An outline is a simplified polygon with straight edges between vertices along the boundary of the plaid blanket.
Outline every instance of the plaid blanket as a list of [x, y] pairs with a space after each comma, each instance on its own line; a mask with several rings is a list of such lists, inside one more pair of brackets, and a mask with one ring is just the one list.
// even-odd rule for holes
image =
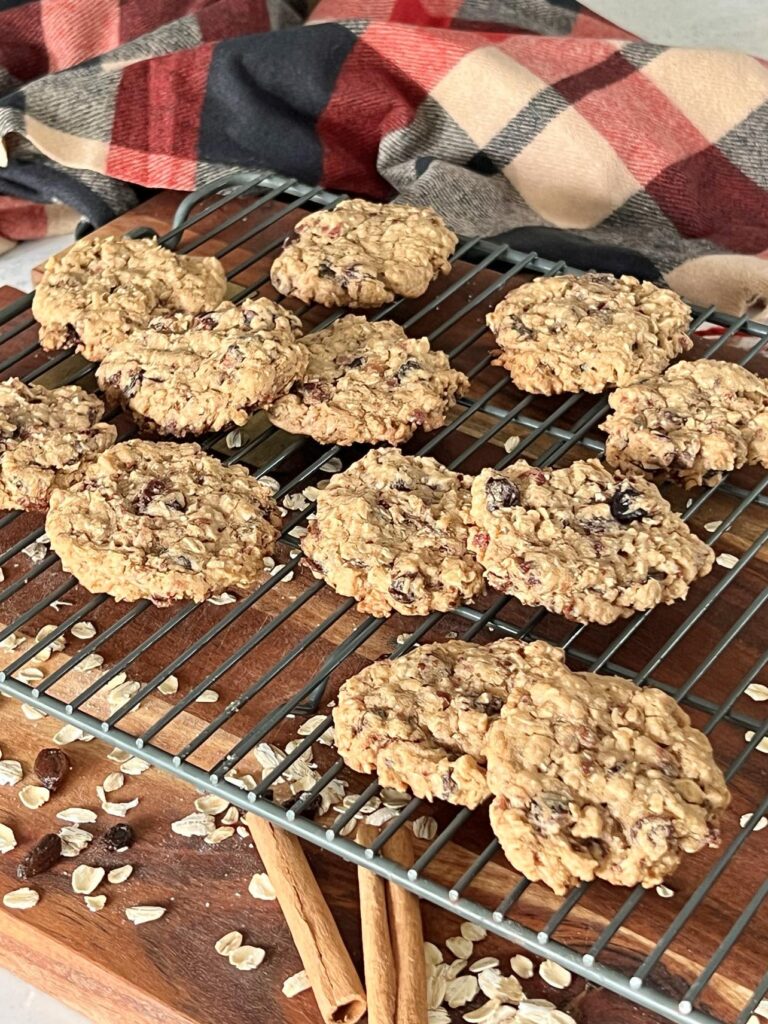
[[516, 246], [584, 266], [665, 278], [689, 298], [737, 313], [764, 310], [768, 298], [768, 65], [745, 54], [664, 47], [631, 37], [572, 0], [321, 0], [311, 13], [281, 0], [5, 0], [0, 6], [0, 235], [16, 239], [103, 223], [138, 202], [147, 188], [193, 189], [234, 169], [270, 169], [346, 192], [430, 203], [461, 233], [504, 237]]

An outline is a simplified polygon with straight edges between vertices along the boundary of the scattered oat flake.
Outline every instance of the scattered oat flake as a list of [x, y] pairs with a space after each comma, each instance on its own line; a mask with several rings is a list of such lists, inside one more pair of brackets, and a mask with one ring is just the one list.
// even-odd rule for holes
[[148, 762], [136, 756], [132, 756], [120, 764], [120, 772], [125, 775], [136, 776], [141, 774], [148, 770], [151, 766]]
[[71, 635], [77, 639], [85, 640], [95, 638], [97, 630], [95, 626], [91, 621], [83, 620], [74, 624], [70, 631]]
[[104, 662], [103, 656], [95, 652], [92, 652], [79, 662], [78, 667], [83, 671], [90, 671], [101, 667]]
[[67, 724], [60, 728], [54, 736], [52, 742], [61, 746], [78, 741], [82, 740], [85, 735], [81, 729], [73, 725]]
[[15, 760], [9, 759], [4, 760], [0, 760], [0, 785], [7, 785], [14, 786], [23, 778], [23, 771], [21, 763]]
[[434, 1009], [439, 1008], [446, 996], [448, 981], [441, 971], [433, 971], [427, 978], [427, 1005], [428, 1009]]
[[496, 1000], [490, 1000], [490, 1001], [475, 1009], [463, 1015], [462, 1019], [470, 1024], [489, 1024], [496, 1020], [496, 1014], [502, 1005]]
[[146, 923], [157, 920], [165, 914], [167, 908], [159, 906], [136, 906], [125, 908], [125, 916], [136, 926]]
[[116, 763], [121, 764], [130, 759], [131, 755], [121, 749], [114, 747], [107, 756], [107, 759]]
[[301, 492], [289, 494], [284, 497], [283, 502], [284, 507], [290, 510], [297, 511], [302, 511], [309, 507], [310, 502], [307, 497]]
[[510, 962], [511, 970], [519, 977], [523, 979], [528, 979], [532, 977], [534, 973], [534, 968], [532, 960], [523, 954], [518, 954], [511, 957]]
[[105, 869], [101, 867], [97, 867], [83, 864], [77, 866], [73, 872], [71, 879], [72, 888], [75, 893], [82, 894], [90, 894], [95, 890], [105, 877]]
[[27, 556], [33, 563], [37, 563], [43, 560], [48, 553], [46, 545], [39, 541], [35, 541], [21, 549], [21, 553]]
[[486, 929], [470, 921], [466, 921], [461, 924], [460, 929], [462, 936], [472, 942], [478, 942], [484, 940], [488, 934]]
[[259, 483], [261, 483], [267, 487], [273, 494], [278, 492], [280, 489], [280, 483], [274, 478], [268, 475], [264, 475], [257, 478]]
[[428, 1024], [450, 1024], [450, 1016], [444, 1008], [428, 1009]]
[[[195, 799], [194, 806], [197, 811], [205, 814], [218, 815], [226, 811], [229, 806], [229, 801], [215, 794], [205, 794]], [[224, 822], [224, 824], [231, 824], [231, 822]]]
[[342, 463], [340, 458], [334, 456], [330, 458], [319, 467], [320, 472], [331, 474], [340, 472], [342, 468]]
[[220, 824], [225, 825], [236, 825], [239, 820], [239, 812], [238, 808], [234, 806], [230, 806], [223, 814]]
[[486, 969], [491, 968], [498, 967], [500, 962], [497, 957], [487, 956], [474, 961], [469, 967], [470, 972], [475, 973], [479, 973]]
[[243, 942], [243, 935], [238, 931], [231, 931], [223, 936], [215, 943], [214, 948], [217, 953], [223, 956], [228, 956], [237, 949], [241, 947]]
[[545, 983], [554, 988], [559, 989], [566, 989], [572, 982], [572, 974], [564, 967], [546, 958], [539, 966], [539, 975]]
[[157, 689], [160, 694], [165, 695], [173, 695], [178, 692], [179, 682], [177, 677], [172, 674], [167, 677], [162, 683], [160, 683]]
[[224, 591], [222, 594], [213, 596], [207, 599], [210, 604], [217, 606], [221, 606], [236, 603], [237, 599], [233, 594]]
[[189, 814], [183, 818], [171, 823], [171, 830], [177, 834], [188, 837], [197, 837], [206, 836], [213, 832], [216, 826], [212, 814], [197, 811]]
[[110, 772], [105, 778], [102, 784], [102, 787], [105, 793], [110, 793], [121, 789], [125, 782], [125, 776], [120, 772]]
[[430, 966], [436, 966], [442, 963], [444, 958], [441, 949], [430, 941], [423, 941], [425, 962]]
[[15, 650], [25, 642], [25, 638], [12, 632], [0, 642], [0, 649], [12, 651]]
[[97, 912], [102, 910], [106, 904], [107, 900], [106, 895], [96, 895], [98, 896], [85, 895], [84, 902], [90, 912]]
[[15, 835], [11, 827], [0, 822], [0, 854], [5, 854], [12, 851], [17, 846]]
[[254, 899], [266, 901], [276, 900], [276, 896], [274, 888], [266, 873], [255, 873], [250, 880], [248, 887], [248, 892]]
[[4, 894], [2, 901], [4, 906], [9, 909], [23, 910], [30, 909], [39, 903], [40, 895], [36, 890], [28, 887], [23, 887]]
[[468, 958], [472, 955], [473, 945], [471, 941], [460, 935], [448, 938], [445, 943], [446, 947], [458, 958]]
[[107, 875], [107, 881], [111, 884], [121, 884], [127, 880], [133, 873], [133, 865], [122, 865], [109, 871]]
[[258, 968], [264, 959], [266, 953], [262, 948], [249, 945], [241, 945], [228, 956], [230, 964], [239, 970], [248, 971]]
[[74, 807], [65, 809], [57, 813], [56, 817], [61, 820], [71, 824], [78, 824], [95, 823], [97, 819], [97, 815], [94, 811], [84, 808]]
[[739, 560], [737, 556], [729, 553], [720, 553], [715, 560], [718, 565], [727, 569], [732, 569], [738, 564]]
[[[768, 818], [762, 816], [753, 827], [751, 831], [760, 831], [768, 825]], [[753, 812], [747, 812], [740, 817], [740, 826], [744, 829], [753, 817]]]
[[413, 825], [413, 831], [416, 838], [427, 840], [431, 840], [435, 838], [438, 829], [437, 822], [432, 816], [423, 816], [414, 820]]
[[196, 699], [196, 702], [203, 703], [214, 703], [218, 701], [220, 696], [217, 691], [210, 689], [206, 689], [200, 693]]
[[367, 816], [367, 823], [376, 827], [380, 827], [387, 823], [397, 816], [398, 812], [396, 809], [383, 806]]
[[306, 970], [302, 970], [285, 979], [282, 986], [282, 993], [288, 998], [292, 998], [310, 988], [310, 984]]
[[760, 683], [751, 683], [744, 691], [748, 697], [755, 701], [760, 702], [768, 700], [768, 686]]
[[37, 809], [43, 806], [50, 798], [50, 792], [47, 788], [40, 786], [28, 785], [23, 787], [19, 792], [19, 799], [22, 804], [29, 809]]
[[225, 438], [226, 444], [229, 449], [236, 449], [242, 447], [243, 443], [243, 435], [241, 430], [237, 429], [230, 430]]
[[84, 850], [93, 839], [93, 834], [76, 826], [64, 826], [58, 833], [62, 843], [62, 856], [70, 858], [77, 856]]
[[574, 1018], [564, 1011], [558, 1010], [545, 1000], [525, 1000], [519, 1005], [515, 1024], [576, 1024]]
[[464, 1006], [475, 998], [478, 993], [479, 988], [477, 979], [470, 975], [463, 975], [449, 981], [446, 987], [445, 1000], [450, 1008], [456, 1008]]
[[[768, 753], [768, 737], [763, 737], [756, 745], [757, 750], [764, 753]], [[745, 740], [748, 744], [754, 738], [755, 732], [749, 729], [744, 735]]]
[[516, 1004], [525, 997], [519, 979], [514, 976], [507, 977], [503, 976], [498, 968], [488, 968], [480, 972], [477, 976], [480, 989], [486, 997], [508, 1004]]
[[15, 673], [16, 678], [21, 682], [32, 683], [41, 681], [44, 677], [44, 672], [40, 669], [34, 666], [26, 666]]
[[723, 520], [714, 520], [716, 521], [711, 521], [704, 524], [704, 530], [709, 533], [713, 533], [719, 529], [722, 524]]
[[220, 826], [217, 827], [205, 837], [204, 842], [209, 845], [218, 845], [233, 836], [235, 831], [233, 827], [229, 826]]
[[657, 895], [658, 895], [662, 898], [672, 898], [675, 894], [674, 890], [663, 884], [660, 884], [655, 887]]
[[466, 968], [468, 963], [467, 959], [461, 958], [453, 961], [449, 964], [445, 965], [441, 965], [440, 969], [444, 971], [445, 976], [448, 981], [455, 978], [463, 972]]
[[25, 718], [31, 721], [39, 720], [48, 716], [45, 712], [25, 703], [21, 703], [21, 711]]
[[98, 785], [97, 793], [101, 802], [102, 810], [109, 815], [117, 817], [125, 817], [129, 811], [138, 806], [139, 798], [124, 802], [116, 802], [108, 801], [102, 787]]
[[762, 1017], [768, 1018], [768, 999], [762, 999], [755, 1009], [756, 1014]]

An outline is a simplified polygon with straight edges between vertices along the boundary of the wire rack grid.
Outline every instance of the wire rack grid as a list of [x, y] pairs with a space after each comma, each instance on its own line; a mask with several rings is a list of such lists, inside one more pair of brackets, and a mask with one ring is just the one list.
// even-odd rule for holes
[[[577, 626], [498, 594], [477, 606], [415, 620], [365, 618], [301, 568], [298, 536], [313, 505], [287, 512], [282, 538], [287, 556], [255, 591], [227, 608], [186, 604], [160, 613], [144, 600], [124, 609], [102, 595], [87, 595], [61, 569], [54, 553], [18, 568], [29, 545], [44, 539], [40, 517], [13, 512], [0, 518], [5, 585], [0, 591], [0, 642], [45, 623], [54, 627], [13, 658], [0, 675], [0, 690], [143, 758], [356, 864], [361, 862], [415, 892], [676, 1022], [745, 1024], [768, 989], [768, 973], [743, 952], [764, 915], [768, 883], [760, 872], [759, 822], [768, 811], [763, 759], [768, 725], [744, 694], [766, 669], [768, 654], [760, 639], [768, 590], [760, 554], [768, 540], [766, 474], [748, 471], [677, 500], [685, 518], [698, 524], [711, 514], [706, 540], [719, 547], [738, 532], [739, 552], [674, 608], [641, 614], [609, 628]], [[564, 646], [574, 667], [613, 672], [672, 693], [712, 739], [720, 762], [747, 809], [745, 826], [727, 831], [721, 849], [693, 859], [674, 903], [641, 889], [609, 892], [607, 885], [582, 885], [559, 901], [508, 869], [480, 811], [438, 808], [439, 830], [408, 871], [383, 857], [380, 849], [391, 835], [425, 810], [421, 800], [407, 799], [370, 848], [361, 848], [349, 834], [355, 819], [381, 794], [377, 782], [356, 777], [358, 792], [320, 822], [311, 815], [327, 786], [348, 774], [329, 746], [320, 746], [333, 721], [321, 708], [335, 683], [383, 652], [392, 657], [445, 634], [484, 640], [505, 636], [548, 639]], [[566, 265], [480, 239], [464, 239], [454, 257], [454, 271], [420, 302], [395, 301], [370, 318], [397, 318], [410, 333], [426, 333], [474, 382], [449, 425], [407, 447], [468, 471], [525, 457], [543, 467], [601, 454], [603, 445], [595, 428], [607, 413], [605, 399], [576, 395], [549, 400], [514, 392], [505, 373], [495, 368], [483, 317], [520, 275], [553, 275], [569, 270]], [[211, 252], [226, 262], [234, 300], [268, 289], [268, 267], [294, 221], [308, 210], [331, 206], [343, 197], [272, 174], [231, 177], [184, 200], [162, 242], [184, 252]], [[230, 464], [246, 463], [257, 476], [277, 476], [278, 500], [299, 492], [338, 460], [348, 464], [362, 453], [286, 435], [256, 415], [235, 450], [223, 432], [204, 438], [203, 447]], [[0, 311], [0, 371], [31, 381], [93, 385], [92, 365], [69, 353], [42, 353], [32, 332], [29, 295]], [[699, 308], [691, 327], [697, 355], [722, 356], [759, 369], [768, 335], [765, 325]], [[104, 627], [42, 680], [25, 679], [25, 668], [40, 651], [82, 620], [104, 615]], [[246, 790], [238, 774], [256, 745], [285, 735], [309, 714], [312, 729]], [[298, 762], [319, 750], [328, 756], [314, 785], [285, 802], [275, 799], [276, 788]], [[116, 708], [102, 700], [129, 671], [137, 677], [146, 663], [151, 677]], [[213, 686], [228, 692], [226, 706], [199, 719], [197, 697]], [[189, 671], [198, 681], [162, 704], [160, 686], [170, 675]], [[734, 995], [724, 998], [718, 982], [742, 956], [750, 960]], [[340, 314], [293, 305], [309, 324], [324, 326]], [[106, 654], [104, 669], [91, 676], [77, 670], [92, 655]], [[690, 945], [712, 926], [714, 938], [690, 961]], [[713, 632], [708, 623], [720, 607], [731, 624]], [[739, 655], [738, 679], [728, 670], [727, 652]], [[133, 431], [118, 415], [123, 438]], [[641, 938], [628, 954], [627, 935]]]

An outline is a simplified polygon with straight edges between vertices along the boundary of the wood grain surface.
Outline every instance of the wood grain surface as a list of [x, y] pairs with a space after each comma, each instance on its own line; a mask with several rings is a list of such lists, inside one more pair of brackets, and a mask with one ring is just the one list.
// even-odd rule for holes
[[[189, 808], [194, 795], [178, 781], [155, 770], [124, 787], [143, 799], [131, 818], [143, 836], [130, 859], [142, 869], [129, 884], [131, 902], [175, 901], [163, 921], [134, 929], [116, 911], [129, 896], [121, 891], [101, 914], [87, 915], [67, 888], [67, 862], [44, 879], [45, 898], [34, 911], [0, 916], [9, 937], [0, 958], [103, 1021], [116, 1019], [125, 1000], [139, 1018], [154, 1021], [316, 1021], [310, 995], [288, 1002], [280, 995], [280, 982], [299, 967], [279, 915], [272, 904], [253, 904], [245, 889], [250, 872], [260, 868], [248, 841], [238, 839], [213, 849], [171, 834], [167, 824]], [[192, 755], [192, 763], [208, 769], [265, 714], [305, 684], [364, 619], [324, 587], [282, 625], [274, 617], [313, 583], [301, 567], [290, 582], [280, 583], [176, 672], [182, 684], [177, 698], [150, 695], [121, 725], [136, 735], [260, 630], [269, 634], [214, 684], [222, 697], [217, 705], [192, 704], [152, 741], [174, 753], [279, 658], [292, 652], [290, 663]], [[615, 650], [609, 666], [621, 672], [646, 671], [654, 680], [673, 688], [692, 682], [690, 713], [700, 727], [708, 723], [708, 704], [725, 701], [763, 652], [768, 618], [762, 607], [698, 679], [700, 662], [766, 585], [766, 549], [761, 550], [703, 613], [695, 611], [726, 574], [721, 565], [694, 587], [688, 601], [655, 611]], [[764, 876], [768, 830], [751, 835], [650, 977], [650, 982], [678, 999], [717, 947]], [[672, 899], [646, 893], [600, 961], [631, 974], [720, 855], [710, 849], [686, 861], [671, 883]], [[435, 346], [449, 350], [482, 330], [484, 315], [500, 298], [498, 271], [489, 267], [441, 298], [434, 310], [408, 324], [411, 334], [433, 333]], [[701, 1007], [729, 1022], [763, 973], [766, 912], [761, 907], [707, 989]], [[582, 1024], [637, 1024], [661, 1019], [608, 993], [576, 981], [567, 992], [554, 994], [539, 982], [526, 984], [529, 994], [551, 996]], [[203, 604], [135, 659], [128, 669], [131, 678], [149, 681], [230, 610]], [[354, 870], [335, 857], [307, 847], [309, 857], [355, 955], [360, 950]], [[594, 884], [561, 924], [553, 938], [585, 952], [628, 893]], [[213, 255], [231, 244], [223, 261], [233, 268], [284, 235], [297, 210], [252, 238], [243, 237], [252, 225], [280, 210], [276, 201], [242, 217], [200, 250]], [[486, 813], [480, 809], [432, 863], [426, 875], [444, 884], [456, 880], [490, 839]], [[732, 779], [733, 803], [722, 830], [725, 845], [739, 833], [739, 816], [753, 809], [766, 793], [768, 757], [756, 751]], [[8, 700], [0, 706], [0, 748], [29, 765], [35, 750], [54, 729], [53, 722], [26, 723]], [[523, 435], [561, 406], [563, 400], [536, 398], [523, 409], [529, 425], [511, 422], [472, 452], [460, 467], [468, 472], [497, 461], [508, 437]], [[735, 695], [731, 712], [711, 730], [718, 761], [726, 768], [743, 748], [746, 723], [765, 718], [760, 704]], [[333, 673], [325, 696], [330, 699], [341, 681], [371, 659], [390, 653], [397, 636], [419, 623], [394, 615]], [[242, 922], [249, 940], [269, 950], [261, 970], [240, 976], [212, 951], [213, 941]], [[179, 611], [149, 608], [139, 614], [99, 648], [109, 666]], [[15, 792], [0, 789], [0, 812], [16, 819], [25, 845], [48, 827], [54, 811], [79, 801], [63, 793], [39, 812], [22, 812]], [[476, 877], [465, 895], [493, 909], [519, 877], [498, 855]], [[765, 507], [742, 511], [716, 543], [716, 551], [741, 555], [768, 525]], [[8, 622], [68, 580], [56, 563], [4, 602], [0, 614]], [[473, 375], [473, 396], [501, 380], [499, 370], [484, 364], [490, 341], [487, 332], [457, 355], [455, 364]], [[109, 767], [97, 743], [75, 745], [78, 769], [72, 786], [83, 786], [84, 806], [96, 806], [93, 788]], [[457, 458], [497, 420], [481, 409], [431, 452], [444, 462]], [[537, 931], [560, 903], [545, 887], [529, 886], [515, 906], [514, 919]], [[162, 193], [108, 228], [120, 232], [144, 224], [165, 229], [178, 197]], [[623, 625], [583, 628], [570, 646], [572, 665], [582, 667], [622, 633]], [[531, 459], [557, 449], [566, 430], [593, 407], [594, 399], [580, 398], [524, 454]], [[706, 538], [705, 524], [724, 520], [738, 505], [738, 497], [717, 491], [694, 513], [693, 526]], [[91, 599], [76, 586], [64, 596], [73, 606], [38, 613], [29, 624], [32, 634], [46, 622], [61, 622]], [[458, 931], [456, 919], [425, 904], [426, 935], [437, 940]], [[322, 451], [308, 441], [274, 471], [281, 484]], [[557, 643], [571, 638], [573, 626], [549, 614], [535, 622], [535, 634]], [[102, 632], [130, 608], [103, 601], [87, 615]], [[2, 540], [5, 550], [43, 520], [26, 514], [4, 528]], [[421, 638], [427, 642], [468, 629], [466, 619], [446, 615]], [[510, 600], [497, 613], [502, 623], [521, 628], [531, 623], [531, 611]], [[272, 256], [267, 253], [235, 277], [240, 286], [254, 285], [266, 275]], [[34, 566], [21, 553], [4, 565], [6, 584], [29, 575]], [[72, 672], [53, 687], [52, 695], [68, 700], [83, 690], [83, 680]], [[271, 438], [248, 455], [252, 465], [265, 466], [285, 442]], [[514, 409], [523, 397], [506, 384], [492, 399], [504, 411]], [[288, 720], [268, 737], [281, 746], [295, 736], [299, 720]], [[13, 886], [15, 854], [0, 858], [0, 880], [5, 890]], [[82, 363], [74, 357], [40, 380], [53, 384]], [[43, 364], [45, 356], [36, 348], [13, 371], [25, 373]], [[430, 296], [458, 281], [471, 268], [459, 262], [449, 280], [434, 284]], [[31, 328], [4, 345], [3, 353], [26, 346], [36, 335]], [[491, 938], [478, 952], [507, 956], [515, 950]], [[401, 303], [393, 314], [402, 323], [417, 315], [419, 303]], [[102, 1009], [76, 995], [80, 985], [101, 992]], [[105, 701], [97, 693], [83, 708], [97, 717], [106, 715]], [[736, 474], [736, 481], [748, 489], [761, 478], [755, 470]], [[333, 751], [315, 746], [320, 770], [332, 763]], [[444, 825], [454, 813], [441, 805], [429, 810]], [[445, 331], [441, 327], [473, 300], [477, 304]], [[256, 437], [265, 425], [258, 415], [248, 427], [248, 437]], [[593, 454], [594, 449], [577, 444], [567, 459]], [[346, 774], [354, 789], [361, 792], [369, 780]], [[304, 648], [300, 638], [314, 628], [320, 636]], [[688, 635], [675, 642], [677, 631], [693, 615]], [[310, 310], [305, 321], [317, 323], [326, 311]], [[669, 497], [683, 510], [687, 496], [675, 492]], [[740, 354], [738, 338], [721, 357]], [[345, 464], [362, 454], [354, 448], [343, 455]], [[428, 438], [416, 437], [407, 450], [416, 451]], [[672, 651], [659, 660], [654, 656], [669, 641]], [[477, 640], [499, 636], [486, 626]], [[193, 230], [205, 231], [211, 224], [204, 219]], [[83, 645], [71, 640], [67, 654]], [[239, 770], [252, 768], [249, 754]]]

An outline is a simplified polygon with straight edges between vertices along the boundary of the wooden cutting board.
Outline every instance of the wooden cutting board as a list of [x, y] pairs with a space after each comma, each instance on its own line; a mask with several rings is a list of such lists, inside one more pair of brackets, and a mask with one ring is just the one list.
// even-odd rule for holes
[[[100, 1020], [112, 1022], [127, 1011], [139, 1020], [166, 1022], [314, 1022], [319, 1019], [310, 994], [289, 1002], [279, 993], [282, 980], [300, 967], [276, 906], [253, 901], [246, 893], [248, 877], [260, 867], [249, 840], [237, 839], [216, 848], [171, 834], [169, 823], [189, 811], [195, 795], [180, 782], [154, 769], [121, 791], [142, 796], [131, 818], [141, 836], [130, 858], [137, 872], [100, 914], [89, 914], [68, 889], [66, 861], [41, 882], [45, 899], [27, 914], [0, 911], [8, 941], [0, 946], [0, 960]], [[731, 922], [743, 887], [751, 889], [764, 868], [766, 832], [754, 837], [738, 878], [728, 873], [697, 920], [696, 934], [683, 936], [652, 980], [678, 999]], [[716, 854], [708, 852], [686, 863], [674, 880], [675, 899], [645, 898], [605, 960], [630, 974], [696, 886]], [[26, 845], [52, 825], [56, 809], [79, 804], [96, 808], [95, 789], [111, 766], [96, 742], [74, 746], [78, 769], [71, 788], [37, 812], [22, 811], [14, 791], [0, 789], [0, 815], [8, 815]], [[664, 682], [678, 683], [697, 667], [704, 650], [720, 636], [763, 583], [766, 562], [758, 560], [709, 612], [657, 673]], [[639, 1024], [660, 1018], [578, 980], [564, 993], [555, 993], [539, 982], [526, 983], [527, 995], [550, 997], [583, 1024]], [[337, 605], [334, 596], [324, 591], [300, 614], [218, 684], [224, 703], [252, 679]], [[738, 959], [731, 957], [708, 992], [710, 1011], [728, 1017], [746, 1000], [745, 987], [759, 972], [766, 919], [759, 914]], [[246, 707], [232, 723], [239, 733], [313, 674], [359, 619], [351, 612], [334, 625], [254, 707]], [[335, 857], [310, 847], [306, 849], [352, 951], [359, 949], [354, 870]], [[626, 894], [599, 885], [575, 908], [555, 938], [584, 950]], [[6, 757], [18, 757], [27, 767], [55, 729], [53, 722], [26, 723], [8, 700], [0, 702], [0, 744]], [[690, 600], [653, 617], [634, 637], [625, 663], [640, 669], [723, 571], [718, 569]], [[761, 619], [751, 635], [734, 640], [726, 663], [716, 663], [707, 676], [704, 696], [720, 701], [760, 650]], [[234, 927], [268, 952], [260, 971], [240, 975], [212, 951], [215, 940]], [[195, 638], [216, 610], [204, 607], [168, 638], [169, 647], [144, 654], [132, 675], [145, 681]], [[450, 844], [429, 871], [454, 880], [488, 841], [487, 823], [479, 816], [476, 830], [464, 830], [460, 844]], [[765, 790], [767, 771], [754, 755], [750, 769], [739, 773], [725, 841], [737, 832], [739, 815], [752, 808]], [[101, 231], [120, 233], [144, 224], [166, 230], [179, 196], [165, 192]], [[234, 629], [237, 644], [307, 585], [308, 577], [300, 570], [295, 580], [276, 589]], [[468, 896], [494, 906], [517, 880], [501, 858], [494, 859], [473, 884]], [[484, 271], [411, 329], [424, 334], [459, 310], [468, 297], [495, 280], [492, 271]], [[518, 920], [536, 930], [560, 903], [540, 886], [531, 886], [515, 910]], [[394, 617], [344, 668], [345, 673], [390, 650], [395, 636], [414, 623]], [[103, 649], [109, 663], [168, 616], [168, 612], [151, 610]], [[717, 549], [742, 552], [764, 526], [765, 512], [742, 518]], [[128, 903], [161, 902], [171, 908], [161, 921], [135, 929], [120, 912]], [[206, 705], [192, 705], [173, 728], [161, 733], [160, 744], [172, 750], [184, 729], [193, 729], [212, 716]], [[2, 612], [14, 616], [66, 578], [51, 569]], [[437, 941], [458, 931], [458, 920], [425, 904], [427, 936]], [[242, 219], [198, 250], [210, 254], [276, 208], [276, 203]], [[440, 339], [441, 348], [456, 344], [482, 323], [486, 307], [479, 306]], [[228, 653], [228, 636], [216, 651], [202, 651], [192, 679], [180, 672], [183, 684], [194, 683]], [[617, 630], [595, 627], [584, 631], [580, 645], [597, 655]], [[731, 725], [717, 741], [723, 764], [734, 757], [744, 739]], [[502, 432], [465, 467], [470, 471], [496, 460], [508, 432]], [[237, 245], [224, 261], [233, 266], [264, 245], [271, 232]], [[0, 886], [12, 887], [16, 853], [0, 858]], [[269, 267], [269, 257], [237, 276], [239, 285], [254, 283]], [[516, 950], [491, 938], [477, 952], [504, 958]], [[438, 452], [443, 462], [466, 446], [466, 438], [449, 438]], [[66, 678], [53, 691], [62, 698], [82, 690], [82, 680]], [[718, 496], [706, 508], [706, 519], [723, 518], [730, 504]], [[154, 696], [131, 721], [131, 727], [157, 716]], [[109, 601], [94, 616], [101, 632], [116, 616]], [[476, 344], [458, 360], [462, 370], [472, 367], [481, 355]], [[19, 558], [5, 568], [7, 581], [26, 571], [29, 563]], [[498, 379], [495, 370], [485, 369], [475, 381], [479, 390]], [[475, 435], [491, 422], [476, 415], [466, 426]], [[24, 358], [21, 373], [44, 361], [39, 351]], [[548, 639], [561, 640], [558, 622], [548, 622]], [[80, 607], [88, 597], [78, 588], [67, 596]], [[466, 628], [466, 624], [445, 618], [440, 630]], [[510, 621], [525, 621], [528, 615], [509, 606]], [[13, 344], [28, 344], [35, 334], [24, 332]], [[12, 529], [2, 536], [3, 547], [17, 538]], [[214, 754], [206, 743], [201, 764]], [[234, 737], [216, 736], [222, 747]], [[527, 454], [540, 454], [544, 441]], [[26, 516], [22, 535], [32, 527]], [[49, 620], [60, 621], [70, 608]], [[203, 220], [195, 231], [212, 226]], [[285, 221], [273, 233], [285, 233]]]

